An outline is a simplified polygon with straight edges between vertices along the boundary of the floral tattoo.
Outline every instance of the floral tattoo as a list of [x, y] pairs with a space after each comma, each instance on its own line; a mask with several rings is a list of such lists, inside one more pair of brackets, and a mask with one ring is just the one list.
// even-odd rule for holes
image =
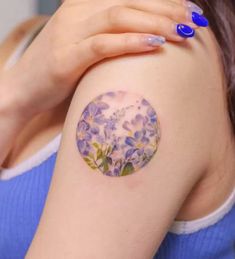
[[97, 169], [107, 176], [123, 176], [131, 174], [141, 168], [149, 162], [157, 150], [160, 138], [160, 127], [157, 115], [155, 111], [148, 101], [137, 94], [130, 93], [123, 91], [116, 91], [114, 92], [108, 92], [99, 96], [89, 103], [84, 110], [78, 123], [76, 133], [76, 139], [78, 150], [87, 164], [93, 169]]

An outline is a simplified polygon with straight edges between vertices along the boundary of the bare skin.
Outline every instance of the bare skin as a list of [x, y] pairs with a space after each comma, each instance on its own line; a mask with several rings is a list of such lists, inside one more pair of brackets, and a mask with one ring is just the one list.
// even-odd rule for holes
[[[155, 179], [156, 185], [145, 186], [147, 191], [140, 192], [141, 196], [152, 194], [146, 205], [147, 211], [154, 208], [153, 213], [147, 214], [147, 218], [158, 216], [158, 221], [165, 224], [163, 218], [170, 216], [173, 203], [179, 203], [181, 188], [185, 192], [187, 183], [191, 183], [191, 179], [201, 176], [186, 198], [175, 217], [176, 220], [190, 220], [202, 217], [213, 211], [222, 204], [234, 188], [235, 178], [234, 172], [235, 156], [235, 148], [226, 106], [222, 71], [218, 57], [214, 39], [209, 30], [199, 31], [197, 40], [191, 42], [194, 52], [187, 55], [190, 44], [182, 44], [182, 48], [172, 44], [167, 45], [167, 51], [161, 55], [150, 55], [142, 59], [124, 57], [108, 62], [104, 62], [88, 72], [78, 85], [80, 87], [73, 97], [74, 102], [70, 105], [71, 95], [64, 102], [50, 110], [39, 114], [31, 120], [18, 136], [16, 143], [4, 164], [7, 167], [13, 167], [29, 157], [46, 144], [64, 128], [65, 141], [59, 153], [64, 157], [67, 164], [69, 160], [66, 156], [70, 150], [74, 153], [71, 142], [66, 142], [71, 136], [74, 119], [79, 113], [83, 99], [87, 102], [96, 82], [93, 78], [99, 78], [101, 87], [113, 87], [112, 82], [119, 83], [115, 80], [116, 70], [125, 77], [124, 63], [129, 63], [129, 70], [136, 76], [125, 83], [134, 82], [141, 92], [145, 86], [139, 82], [159, 82], [157, 76], [152, 67], [153, 63], [159, 69], [161, 76], [157, 93], [150, 87], [149, 92], [157, 94], [151, 101], [158, 103], [162, 115], [163, 134], [169, 137], [163, 138], [166, 142], [162, 146], [165, 151], [158, 163], [146, 175], [141, 183], [152, 183]], [[84, 192], [92, 193], [92, 185], [105, 186], [104, 182], [95, 180], [79, 182], [89, 176], [88, 169], [76, 160], [76, 154], [72, 158], [76, 164], [67, 175], [63, 174], [65, 169], [61, 159], [58, 159], [59, 163], [49, 196], [49, 201], [46, 205], [42, 223], [29, 252], [28, 258], [40, 258], [40, 251], [48, 256], [54, 251], [58, 251], [55, 247], [65, 237], [65, 241], [69, 242], [68, 233], [60, 216], [62, 211], [72, 219], [70, 229], [77, 229], [72, 226], [77, 226], [82, 232], [86, 233], [86, 224], [93, 226], [83, 201], [78, 198], [83, 196]], [[179, 73], [179, 82], [181, 77], [181, 71], [172, 64], [170, 57], [172, 54], [178, 62], [182, 61], [185, 67], [189, 58], [193, 65], [191, 75], [194, 82], [189, 86], [182, 74], [184, 84], [175, 83], [174, 77], [168, 77], [168, 68]], [[168, 182], [175, 188], [165, 190], [164, 185], [168, 184], [167, 180], [174, 168], [164, 174], [165, 162], [179, 168], [173, 181]], [[182, 156], [182, 166], [168, 155], [168, 147], [173, 146], [178, 143], [177, 150]], [[126, 181], [124, 186], [133, 194], [138, 191], [143, 191], [138, 181]], [[106, 187], [101, 189], [97, 198], [98, 204], [105, 198], [116, 191], [125, 190], [122, 186], [109, 192]], [[165, 199], [168, 203], [168, 211], [163, 212], [163, 207], [159, 210], [152, 206], [154, 202], [162, 204], [158, 194], [166, 194]], [[133, 225], [130, 220], [132, 213], [139, 206], [135, 205], [127, 212], [125, 222], [121, 224], [127, 229], [133, 230]], [[107, 198], [108, 203], [111, 207], [97, 207], [94, 203], [93, 212], [107, 211], [113, 216], [119, 213], [108, 209], [115, 205]], [[117, 205], [121, 210], [123, 202], [129, 204], [138, 199], [120, 195], [120, 201]], [[111, 227], [113, 222], [109, 222], [104, 232], [94, 231], [96, 233], [121, 233]], [[72, 188], [71, 177], [77, 184], [74, 193], [78, 199], [68, 202], [73, 192], [69, 192]], [[61, 238], [52, 234], [59, 224], [65, 233]], [[170, 125], [173, 125], [173, 132], [179, 131], [180, 142], [171, 135]], [[137, 76], [143, 67], [144, 66], [149, 77], [144, 78]], [[107, 68], [112, 70], [111, 82], [104, 86], [109, 80], [106, 78]], [[191, 130], [184, 129], [184, 124], [176, 121], [177, 115], [186, 123]], [[77, 242], [73, 241], [73, 247], [74, 255], [78, 255]], [[165, 230], [160, 223], [157, 227], [162, 234]], [[81, 223], [77, 222], [75, 215], [81, 214]], [[60, 251], [65, 252], [70, 245], [66, 244]], [[142, 254], [149, 251], [149, 245], [145, 244], [146, 251], [141, 250]], [[189, 162], [196, 161], [202, 161], [203, 166]], [[70, 204], [65, 212], [63, 201]], [[161, 177], [153, 175], [156, 167]], [[99, 251], [100, 259], [107, 251]], [[189, 109], [188, 114], [194, 116], [187, 118], [187, 111], [184, 106]], [[141, 222], [146, 222], [146, 217], [143, 217]], [[159, 233], [158, 240], [158, 246], [161, 238]], [[209, 73], [203, 74], [203, 68]], [[116, 251], [117, 257], [122, 251]], [[68, 108], [70, 108], [69, 114], [66, 118]], [[202, 104], [199, 110], [197, 103]], [[192, 167], [184, 167], [184, 163]], [[81, 172], [77, 173], [81, 164]], [[182, 143], [189, 149], [184, 149]], [[199, 173], [198, 168], [204, 168]], [[77, 241], [84, 242], [78, 237]], [[189, 157], [185, 151], [189, 150]], [[161, 190], [161, 181], [164, 183]], [[150, 220], [153, 225], [157, 223]], [[148, 97], [155, 96], [151, 93]], [[97, 215], [97, 220], [102, 222]], [[85, 246], [90, 246], [84, 241]], [[200, 138], [196, 138], [198, 132]], [[81, 227], [84, 222], [85, 228]], [[183, 181], [182, 176], [187, 180]], [[204, 114], [204, 110], [209, 110]], [[191, 150], [195, 151], [195, 156]], [[66, 197], [65, 193], [70, 193]], [[75, 231], [73, 235], [77, 237]], [[53, 218], [53, 222], [49, 220]]]
[[[28, 123], [20, 133], [15, 141], [14, 145], [6, 158], [3, 163], [2, 167], [7, 168], [13, 167], [28, 158], [44, 145], [50, 141], [54, 136], [61, 132], [68, 108], [72, 97], [68, 97], [65, 101], [53, 109], [40, 114], [32, 119]], [[17, 47], [21, 40], [29, 34], [33, 30], [45, 23], [49, 18], [45, 16], [38, 16], [24, 22], [15, 28], [1, 44], [0, 47], [0, 68], [3, 69], [5, 64], [7, 60]]]
[[[221, 125], [225, 125], [220, 130], [219, 134], [221, 144], [217, 141], [214, 148], [215, 152], [211, 155], [212, 159], [211, 160], [210, 166], [204, 176], [191, 192], [185, 201], [176, 218], [176, 220], [191, 220], [205, 216], [220, 206], [225, 200], [231, 192], [234, 187], [235, 182], [234, 167], [235, 162], [234, 155], [235, 152], [233, 143], [230, 138], [231, 134], [229, 126], [229, 122], [227, 119], [226, 108], [222, 108], [223, 104], [221, 99], [220, 103], [221, 109]], [[12, 149], [7, 158], [4, 162], [3, 167], [8, 168], [12, 168], [31, 156], [58, 134], [62, 132], [64, 121], [72, 98], [72, 94], [61, 104], [49, 111], [40, 114], [33, 118], [19, 134]], [[211, 35], [207, 35], [212, 50], [213, 48], [212, 56], [216, 61], [216, 50]], [[224, 150], [217, 148], [222, 146]], [[220, 150], [219, 152], [215, 150]]]
[[[94, 1], [89, 2], [66, 0], [51, 18], [40, 33], [14, 67], [0, 76], [0, 90], [3, 97], [0, 109], [2, 121], [0, 129], [8, 134], [1, 140], [0, 165], [4, 160], [14, 139], [31, 118], [36, 116], [57, 106], [73, 93], [77, 83], [85, 71], [95, 63], [105, 58], [130, 53], [146, 52], [156, 50], [167, 40], [175, 42], [181, 42], [185, 40], [176, 33], [175, 27], [177, 23], [182, 22], [191, 26], [192, 22], [190, 13], [192, 12], [191, 7], [184, 5], [182, 0], [154, 2], [154, 0], [134, 2], [123, 0]], [[38, 66], [32, 66], [32, 62], [36, 62]], [[9, 94], [9, 88], [14, 94]], [[195, 29], [199, 27], [192, 25]], [[24, 96], [24, 92], [29, 93]]]

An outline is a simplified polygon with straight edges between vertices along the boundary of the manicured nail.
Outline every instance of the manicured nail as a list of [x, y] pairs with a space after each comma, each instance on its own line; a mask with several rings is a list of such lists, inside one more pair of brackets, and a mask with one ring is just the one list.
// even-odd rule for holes
[[192, 12], [192, 21], [197, 25], [202, 27], [206, 27], [210, 24], [209, 23], [206, 17], [197, 13], [198, 12]]
[[199, 14], [203, 14], [203, 10], [197, 5], [194, 3], [190, 1], [186, 1], [185, 6], [186, 4], [186, 6], [190, 12], [195, 12]]
[[185, 24], [177, 24], [176, 27], [176, 31], [178, 35], [184, 38], [186, 38], [193, 37], [195, 34], [195, 30], [189, 26]]
[[149, 35], [151, 36], [147, 36], [146, 41], [148, 45], [153, 46], [159, 46], [163, 45], [166, 41], [165, 37], [161, 36]]

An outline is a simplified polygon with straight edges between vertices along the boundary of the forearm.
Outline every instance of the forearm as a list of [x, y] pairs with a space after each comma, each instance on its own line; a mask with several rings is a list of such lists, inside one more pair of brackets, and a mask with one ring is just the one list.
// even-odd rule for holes
[[4, 160], [9, 152], [17, 136], [24, 126], [29, 120], [31, 116], [28, 111], [24, 111], [20, 104], [19, 99], [15, 90], [17, 82], [17, 78], [10, 77], [8, 73], [0, 74], [0, 94], [1, 98], [0, 107], [0, 160], [0, 166], [3, 164]]

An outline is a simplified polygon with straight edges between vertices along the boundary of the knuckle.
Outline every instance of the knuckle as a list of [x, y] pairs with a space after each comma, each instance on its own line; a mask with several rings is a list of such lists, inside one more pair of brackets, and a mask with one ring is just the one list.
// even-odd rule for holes
[[67, 77], [64, 65], [63, 55], [61, 51], [55, 50], [51, 52], [51, 56], [50, 69], [52, 78], [56, 81], [62, 81], [66, 80], [66, 76]]
[[175, 20], [179, 21], [183, 19], [185, 19], [186, 15], [186, 7], [182, 7], [184, 6], [171, 2], [173, 3], [168, 3], [169, 5], [170, 18]]
[[161, 16], [157, 18], [156, 21], [157, 27], [161, 29], [166, 28], [168, 27], [170, 23], [170, 19], [166, 17], [162, 16]]
[[133, 6], [137, 4], [138, 1], [139, 3], [139, 0], [123, 0], [121, 1], [124, 5], [129, 6]]
[[129, 2], [133, 0], [118, 0], [118, 4], [121, 5], [125, 5], [129, 3]]
[[59, 71], [60, 71], [60, 67], [61, 61], [60, 63], [61, 58], [58, 52], [57, 50], [56, 52], [55, 48], [51, 53], [51, 66], [53, 73], [53, 75], [56, 75], [58, 70]]
[[92, 52], [96, 55], [95, 56], [101, 57], [105, 56], [105, 55], [107, 52], [107, 46], [104, 41], [103, 37], [99, 36], [97, 36], [93, 38], [91, 44], [91, 48]]
[[115, 25], [119, 23], [119, 21], [121, 18], [123, 14], [124, 8], [121, 6], [113, 6], [108, 9], [108, 21], [111, 25]]
[[176, 6], [174, 10], [172, 10], [172, 18], [176, 20], [181, 20], [186, 18], [186, 8], [180, 6]]

